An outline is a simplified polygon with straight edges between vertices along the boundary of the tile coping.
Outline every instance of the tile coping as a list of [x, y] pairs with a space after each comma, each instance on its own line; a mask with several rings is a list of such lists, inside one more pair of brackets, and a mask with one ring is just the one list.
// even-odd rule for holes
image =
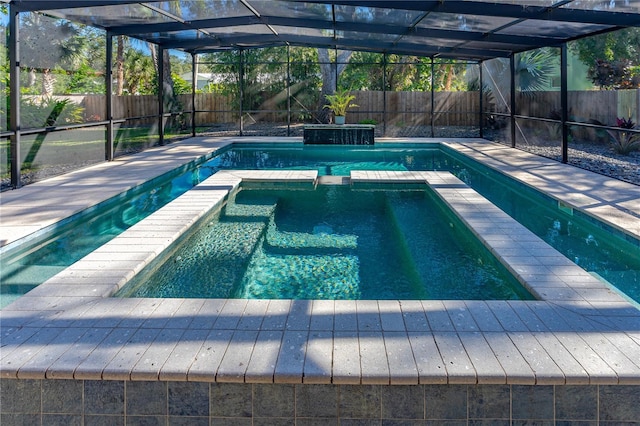
[[210, 210], [222, 207], [227, 196], [245, 180], [307, 182], [314, 185], [318, 177], [316, 171], [220, 171], [2, 310], [1, 378], [125, 380], [181, 380], [262, 383], [406, 384], [449, 383], [472, 384], [640, 384], [640, 311], [606, 283], [584, 271], [448, 172], [351, 171], [350, 183], [369, 182], [403, 183], [416, 182], [428, 184], [507, 268], [540, 300], [532, 301], [432, 301], [403, 300], [317, 301], [210, 299], [118, 299], [109, 297]]

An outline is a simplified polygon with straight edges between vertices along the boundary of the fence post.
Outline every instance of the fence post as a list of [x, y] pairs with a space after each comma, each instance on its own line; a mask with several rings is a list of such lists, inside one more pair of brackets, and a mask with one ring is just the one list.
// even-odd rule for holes
[[567, 46], [564, 42], [561, 47], [561, 59], [560, 63], [561, 69], [561, 119], [562, 139], [561, 143], [562, 157], [562, 163], [568, 163], [568, 147], [569, 131], [567, 122], [568, 120], [568, 95], [567, 88], [568, 84], [567, 61]]
[[113, 92], [113, 84], [112, 73], [113, 69], [112, 65], [113, 47], [113, 36], [110, 31], [106, 33], [106, 65], [105, 96], [106, 118], [108, 121], [107, 126], [105, 146], [105, 161], [112, 161], [114, 158], [114, 138], [113, 132], [114, 128], [113, 117], [113, 104], [112, 100]]
[[20, 133], [21, 129], [20, 110], [20, 75], [19, 34], [19, 13], [14, 6], [9, 4], [9, 36], [10, 86], [10, 130], [13, 132], [10, 137], [11, 159], [10, 179], [12, 188], [21, 188], [21, 160], [20, 150], [21, 140]]
[[158, 65], [158, 103], [159, 125], [159, 145], [164, 145], [164, 72], [165, 74], [164, 65], [164, 48], [158, 46], [158, 53], [157, 57]]
[[481, 60], [478, 65], [479, 67], [479, 111], [479, 137], [482, 138], [484, 137], [483, 132], [483, 118], [484, 110], [483, 112], [484, 107], [483, 100], [483, 63]]
[[510, 88], [511, 86], [510, 101], [511, 105], [510, 105], [511, 141], [511, 147], [514, 148], [516, 147], [516, 120], [515, 116], [516, 104], [516, 95], [515, 72], [515, 55], [513, 52], [510, 56]]
[[191, 125], [192, 137], [196, 137], [196, 119], [195, 98], [197, 86], [198, 73], [197, 54], [192, 52], [192, 82], [191, 105]]

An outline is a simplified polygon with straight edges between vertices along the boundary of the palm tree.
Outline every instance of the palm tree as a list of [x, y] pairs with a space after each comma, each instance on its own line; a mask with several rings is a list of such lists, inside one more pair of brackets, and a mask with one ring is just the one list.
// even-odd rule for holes
[[149, 43], [149, 47], [154, 66], [159, 76], [160, 67], [164, 70], [162, 83], [163, 87], [163, 93], [165, 101], [165, 105], [167, 105], [170, 111], [175, 102], [174, 88], [174, 84], [172, 76], [171, 68], [170, 55], [168, 50], [163, 50], [162, 58], [158, 58], [158, 50], [156, 44]]
[[35, 75], [38, 70], [42, 73], [42, 85], [40, 93], [46, 97], [51, 97], [54, 91], [55, 75], [52, 71], [57, 67], [63, 67], [70, 64], [79, 57], [83, 47], [83, 43], [80, 37], [78, 28], [65, 20], [52, 18], [34, 12], [23, 14], [21, 22], [21, 37], [20, 44], [21, 66], [30, 70], [29, 84], [35, 84]]
[[125, 56], [124, 52], [125, 44], [125, 38], [123, 35], [117, 36], [116, 70], [116, 96], [123, 96], [124, 84], [124, 68]]
[[[553, 50], [545, 48], [521, 53], [515, 56], [515, 74], [516, 90], [527, 94], [531, 94], [548, 89], [551, 77], [556, 70], [558, 65], [557, 56]], [[484, 70], [483, 89], [496, 105], [498, 112], [504, 112], [509, 103], [510, 83], [510, 66], [509, 59], [503, 58], [497, 58], [483, 63]], [[466, 71], [471, 87], [478, 87], [479, 79], [478, 67], [473, 66]]]
[[130, 94], [148, 94], [153, 92], [153, 84], [155, 73], [151, 58], [139, 50], [131, 49], [127, 49], [124, 54], [123, 69], [123, 88]]

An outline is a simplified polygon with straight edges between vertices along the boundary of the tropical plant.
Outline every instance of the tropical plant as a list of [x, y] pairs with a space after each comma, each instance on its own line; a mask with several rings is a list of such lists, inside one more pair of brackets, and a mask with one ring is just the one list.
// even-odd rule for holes
[[629, 119], [621, 118], [616, 118], [616, 126], [624, 130], [606, 130], [611, 137], [613, 148], [619, 154], [627, 155], [631, 152], [640, 148], [640, 133], [632, 132], [628, 130], [636, 130], [636, 125], [629, 116]]
[[581, 62], [589, 67], [588, 74], [592, 81], [602, 89], [627, 89], [640, 87], [640, 37], [640, 28], [631, 27], [617, 31], [597, 35], [580, 39], [569, 43], [569, 48], [577, 54]]
[[191, 93], [192, 88], [192, 84], [183, 79], [181, 76], [176, 73], [172, 76], [174, 84], [174, 93], [177, 95], [187, 94]]
[[132, 95], [144, 95], [157, 93], [157, 86], [155, 70], [150, 56], [137, 49], [126, 49], [124, 55], [123, 73], [124, 77], [124, 93]]
[[57, 93], [84, 93], [82, 94], [94, 93], [103, 94], [105, 91], [105, 81], [104, 74], [98, 72], [85, 62], [78, 65], [77, 69], [59, 79], [61, 83], [64, 83], [64, 87]]
[[33, 86], [36, 82], [37, 74], [41, 73], [41, 87], [38, 94], [51, 97], [54, 93], [54, 87], [56, 80], [56, 69], [73, 68], [81, 53], [84, 41], [79, 35], [80, 31], [78, 26], [67, 21], [32, 12], [22, 15], [22, 22], [20, 46], [21, 67], [30, 70], [29, 77], [26, 81], [26, 86]]
[[349, 108], [358, 107], [358, 105], [351, 103], [356, 97], [347, 90], [338, 90], [334, 94], [330, 94], [324, 95], [328, 102], [323, 108], [331, 110], [335, 116], [346, 116], [346, 113]]
[[596, 66], [589, 69], [588, 74], [594, 84], [598, 85], [601, 90], [620, 89], [631, 89], [640, 87], [640, 75], [634, 71], [635, 68], [630, 60], [624, 59], [609, 61], [598, 59], [596, 62]]
[[27, 98], [21, 101], [21, 125], [25, 128], [35, 128], [48, 127], [58, 125], [83, 123], [84, 108], [74, 103], [68, 99], [57, 99], [49, 97], [39, 99], [37, 98]]
[[530, 93], [547, 90], [550, 85], [551, 75], [560, 68], [558, 60], [559, 56], [558, 52], [551, 49], [538, 49], [521, 53], [516, 56], [515, 69], [515, 75], [517, 88], [522, 92]]
[[368, 125], [378, 125], [377, 120], [373, 119], [364, 119], [359, 121], [359, 124]]
[[[338, 81], [345, 70], [353, 54], [353, 51], [344, 50], [340, 50], [333, 52], [325, 48], [317, 48], [318, 57], [318, 61], [322, 78], [322, 83], [319, 101], [320, 103], [325, 99], [327, 95], [333, 95], [333, 88], [338, 87]], [[318, 119], [322, 122], [328, 122], [328, 116], [320, 113]]]
[[[527, 95], [532, 95], [538, 91], [543, 91], [548, 89], [551, 77], [559, 67], [559, 56], [556, 51], [550, 48], [544, 48], [521, 53], [515, 56], [515, 74], [516, 90]], [[506, 109], [509, 102], [510, 86], [510, 65], [508, 59], [498, 58], [483, 62], [485, 76], [483, 80], [483, 89], [489, 96], [496, 106], [497, 113]], [[479, 71], [477, 66], [467, 68], [467, 77], [471, 88], [479, 88]]]

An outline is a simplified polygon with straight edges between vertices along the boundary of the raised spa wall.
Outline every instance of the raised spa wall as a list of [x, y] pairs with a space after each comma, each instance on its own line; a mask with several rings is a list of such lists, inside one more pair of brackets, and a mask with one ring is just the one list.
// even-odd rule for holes
[[640, 386], [601, 386], [447, 385], [318, 385], [137, 381], [29, 380], [6, 380], [2, 380], [1, 425], [122, 425], [126, 424], [167, 425], [401, 425], [439, 424], [454, 425], [479, 424], [503, 425], [548, 424], [614, 425], [637, 424], [640, 418]]
[[332, 145], [374, 145], [374, 139], [375, 125], [353, 124], [336, 125], [328, 124], [319, 124], [317, 125], [305, 125], [303, 132], [303, 144], [309, 144]]

